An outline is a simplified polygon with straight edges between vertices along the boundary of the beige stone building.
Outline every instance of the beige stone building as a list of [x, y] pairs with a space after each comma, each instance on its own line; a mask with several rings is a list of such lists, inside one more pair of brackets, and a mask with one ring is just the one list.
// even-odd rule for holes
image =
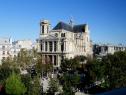
[[11, 51], [10, 53], [12, 44], [11, 38], [7, 38], [3, 37], [1, 38], [0, 39], [0, 66], [1, 64], [3, 59], [5, 59], [11, 55]]
[[25, 49], [30, 50], [34, 47], [31, 45], [33, 45], [31, 40], [18, 40], [13, 42], [11, 38], [1, 37], [0, 38], [0, 66], [2, 64], [2, 60], [8, 58], [6, 57], [10, 57], [14, 58], [12, 57], [17, 56], [21, 49]]
[[32, 41], [30, 40], [19, 40], [12, 42], [11, 53], [11, 55], [12, 57], [17, 56], [21, 49], [31, 50], [33, 48], [32, 44], [33, 45]]
[[61, 63], [63, 57], [64, 58], [69, 58], [69, 59], [74, 57], [78, 55], [90, 56], [91, 57], [93, 52], [92, 51], [92, 44], [90, 38], [89, 32], [89, 28], [87, 24], [74, 25], [72, 24], [73, 23], [69, 24], [63, 22], [59, 22], [53, 29], [50, 29], [50, 22], [48, 20], [44, 20], [40, 22], [40, 34], [38, 40], [37, 38], [38, 47], [38, 51], [41, 55], [42, 54], [44, 60], [43, 61], [45, 64], [48, 60], [49, 61], [55, 66], [53, 67], [59, 67]]
[[126, 46], [121, 44], [117, 45], [111, 44], [94, 44], [93, 47], [93, 52], [95, 56], [97, 56], [102, 57], [107, 55], [108, 54], [114, 54], [116, 52], [121, 51], [125, 51], [126, 50]]

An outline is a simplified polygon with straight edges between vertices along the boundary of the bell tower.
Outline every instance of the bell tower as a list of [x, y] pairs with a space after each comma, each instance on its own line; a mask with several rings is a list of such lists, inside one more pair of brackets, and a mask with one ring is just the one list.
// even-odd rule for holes
[[50, 24], [48, 20], [42, 20], [40, 23], [40, 35], [45, 35], [49, 33]]

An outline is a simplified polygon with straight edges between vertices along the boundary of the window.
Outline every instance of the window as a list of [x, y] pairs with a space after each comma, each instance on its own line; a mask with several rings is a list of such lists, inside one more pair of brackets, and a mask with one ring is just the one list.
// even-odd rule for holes
[[5, 55], [5, 51], [3, 51], [3, 55]]
[[108, 47], [106, 45], [105, 47], [105, 51], [108, 51]]
[[54, 55], [54, 65], [56, 65], [56, 55]]
[[64, 42], [61, 42], [61, 51], [64, 51]]
[[116, 47], [114, 45], [114, 50], [116, 50]]
[[52, 42], [49, 42], [49, 51], [52, 51]]
[[21, 48], [21, 45], [19, 45], [19, 48]]
[[55, 37], [58, 37], [58, 33], [55, 33]]
[[45, 51], [47, 51], [47, 42], [45, 42]]
[[16, 55], [14, 55], [14, 58], [16, 58]]
[[42, 25], [42, 33], [44, 33], [44, 25]]
[[2, 46], [2, 49], [5, 49], [5, 46]]
[[8, 56], [10, 54], [8, 50], [7, 52]]
[[54, 41], [54, 51], [57, 51], [57, 41]]
[[121, 51], [121, 47], [119, 47], [119, 51]]
[[16, 50], [14, 50], [14, 53], [16, 53]]
[[65, 33], [61, 33], [61, 37], [65, 37]]
[[41, 52], [43, 49], [43, 45], [41, 43], [40, 49], [41, 47]]
[[52, 63], [52, 55], [49, 55], [49, 62]]

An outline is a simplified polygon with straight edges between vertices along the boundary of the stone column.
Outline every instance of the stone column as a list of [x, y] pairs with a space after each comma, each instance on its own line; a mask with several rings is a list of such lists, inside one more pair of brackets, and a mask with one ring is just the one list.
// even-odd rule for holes
[[40, 36], [42, 33], [42, 25], [40, 23]]
[[59, 51], [61, 51], [60, 46], [61, 48], [61, 43], [60, 45], [61, 42], [59, 41], [61, 40], [57, 41], [57, 51], [61, 52]]
[[47, 51], [49, 51], [49, 41], [47, 41]]
[[59, 54], [57, 57], [57, 66], [60, 66], [61, 64], [61, 56]]
[[52, 41], [52, 52], [54, 52], [54, 41]]
[[66, 41], [64, 41], [64, 51], [66, 51]]

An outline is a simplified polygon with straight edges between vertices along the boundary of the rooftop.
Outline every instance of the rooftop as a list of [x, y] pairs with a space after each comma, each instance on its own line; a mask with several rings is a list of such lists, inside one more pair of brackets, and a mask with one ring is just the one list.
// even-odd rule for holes
[[63, 22], [59, 22], [53, 29], [54, 30], [64, 29], [65, 30], [77, 33], [78, 32], [85, 32], [85, 28], [86, 24], [74, 25], [73, 26], [69, 24]]

